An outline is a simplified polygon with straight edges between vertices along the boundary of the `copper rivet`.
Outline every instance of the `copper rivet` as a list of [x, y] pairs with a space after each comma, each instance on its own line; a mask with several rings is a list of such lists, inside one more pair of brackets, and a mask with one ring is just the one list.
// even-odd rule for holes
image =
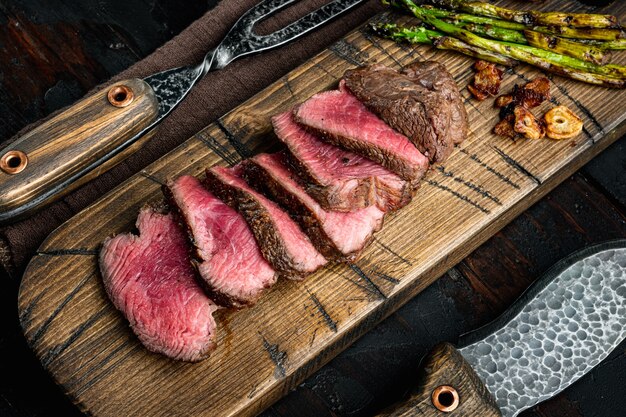
[[24, 170], [28, 163], [28, 157], [24, 152], [15, 150], [11, 150], [4, 154], [0, 159], [0, 169], [5, 172], [9, 174], [16, 174]]
[[118, 107], [125, 107], [129, 105], [133, 101], [134, 97], [133, 91], [127, 86], [123, 85], [116, 85], [111, 88], [108, 92], [107, 96], [108, 100], [113, 106]]
[[433, 405], [440, 411], [447, 413], [454, 411], [459, 405], [459, 396], [457, 390], [453, 387], [445, 385], [441, 385], [434, 389], [431, 397]]

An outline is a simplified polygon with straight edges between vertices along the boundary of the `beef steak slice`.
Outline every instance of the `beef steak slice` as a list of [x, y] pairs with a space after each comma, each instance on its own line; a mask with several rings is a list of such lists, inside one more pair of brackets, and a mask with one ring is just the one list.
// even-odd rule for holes
[[[443, 66], [430, 63], [417, 63], [400, 72], [382, 65], [374, 65], [346, 71], [344, 77], [345, 87], [372, 111], [392, 127], [409, 138], [418, 149], [434, 163], [444, 161], [452, 152], [454, 144], [460, 140], [460, 133], [466, 132], [466, 114], [461, 110], [460, 95], [456, 96], [450, 88], [442, 88], [450, 82], [437, 82], [439, 77], [450, 77]], [[458, 118], [459, 127], [453, 120]]]
[[146, 206], [140, 211], [137, 221], [139, 236], [131, 234], [122, 234], [106, 239], [98, 257], [105, 289], [112, 302], [129, 322], [132, 329], [144, 346], [150, 350], [178, 360], [197, 361], [206, 357], [215, 347], [216, 324], [211, 314], [218, 308], [205, 294], [196, 281], [188, 253], [186, 238], [171, 214], [164, 214]]
[[440, 93], [451, 105], [451, 123], [449, 129], [449, 134], [451, 139], [454, 144], [458, 144], [465, 140], [468, 134], [469, 126], [467, 113], [461, 93], [452, 75], [445, 68], [442, 64], [436, 61], [423, 61], [411, 63], [400, 71], [415, 82], [432, 91]]
[[200, 275], [200, 283], [215, 302], [226, 307], [242, 307], [254, 304], [264, 289], [271, 287], [276, 281], [275, 271], [263, 257], [255, 238], [243, 217], [207, 190], [197, 178], [187, 175], [168, 182], [163, 191], [173, 207], [176, 207], [180, 218], [186, 227], [191, 242], [195, 248], [195, 256], [194, 263]]
[[410, 202], [412, 195], [412, 187], [397, 175], [371, 160], [327, 143], [307, 131], [295, 122], [290, 111], [272, 117], [272, 121], [276, 135], [288, 148], [287, 160], [299, 177], [307, 193], [313, 197], [324, 209], [338, 211], [352, 211], [374, 205], [384, 211], [397, 210]]
[[370, 241], [375, 231], [379, 230], [382, 225], [384, 213], [374, 205], [369, 207], [350, 212], [325, 211], [304, 189], [298, 182], [296, 175], [288, 168], [283, 152], [275, 154], [260, 154], [244, 162], [244, 175], [249, 184], [253, 184], [284, 208], [300, 226], [320, 253], [328, 259], [344, 261], [353, 261]]
[[416, 187], [428, 168], [428, 160], [407, 138], [390, 127], [382, 120], [368, 109], [353, 95], [344, 89], [319, 93], [294, 108], [294, 117], [296, 121], [312, 132], [336, 145], [366, 157], [382, 165]]
[[324, 265], [327, 261], [314, 247], [309, 239], [292, 219], [279, 206], [251, 188], [242, 177], [242, 166], [238, 165], [232, 168], [216, 167], [207, 170], [206, 185], [213, 193], [240, 213], [245, 219], [253, 233], [265, 258], [280, 275], [293, 279], [300, 279]]

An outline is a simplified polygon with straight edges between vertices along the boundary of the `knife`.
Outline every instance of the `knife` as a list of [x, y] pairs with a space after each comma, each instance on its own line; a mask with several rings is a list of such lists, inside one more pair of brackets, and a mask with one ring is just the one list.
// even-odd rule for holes
[[249, 10], [239, 19], [219, 45], [208, 53], [199, 65], [172, 69], [151, 75], [143, 79], [135, 78], [117, 82], [109, 88], [87, 96], [59, 114], [18, 138], [0, 151], [0, 224], [18, 219], [66, 194], [80, 185], [108, 170], [129, 155], [154, 133], [154, 128], [184, 99], [195, 84], [209, 72], [223, 68], [235, 59], [282, 45], [303, 35], [362, 2], [364, 0], [335, 0], [308, 14], [294, 22], [268, 35], [255, 35], [253, 28], [255, 24], [291, 4], [296, 0], [264, 0]]
[[448, 343], [438, 344], [422, 361], [420, 384], [410, 398], [383, 411], [379, 416], [440, 416], [511, 417], [561, 392], [605, 359], [626, 337], [626, 239], [604, 243], [581, 250], [558, 262], [497, 320], [461, 339], [459, 349]]

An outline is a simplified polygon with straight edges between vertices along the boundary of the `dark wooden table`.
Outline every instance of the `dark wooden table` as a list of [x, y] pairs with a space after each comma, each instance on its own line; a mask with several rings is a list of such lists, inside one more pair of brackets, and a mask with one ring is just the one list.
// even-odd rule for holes
[[[267, 416], [366, 416], [403, 395], [414, 381], [420, 358], [438, 341], [455, 341], [459, 335], [483, 325], [503, 312], [532, 282], [561, 257], [590, 244], [626, 236], [626, 138], [623, 138], [506, 227], [431, 286], [329, 363], [262, 415]], [[90, 88], [145, 56], [177, 33], [215, 4], [216, 0], [0, 0], [0, 138], [8, 138], [22, 127], [79, 98]], [[1, 276], [0, 284], [0, 416], [76, 416], [81, 415], [44, 371], [25, 343], [17, 320], [16, 301], [19, 281]], [[626, 416], [626, 343], [622, 343], [609, 358], [562, 394], [528, 412], [523, 416]]]

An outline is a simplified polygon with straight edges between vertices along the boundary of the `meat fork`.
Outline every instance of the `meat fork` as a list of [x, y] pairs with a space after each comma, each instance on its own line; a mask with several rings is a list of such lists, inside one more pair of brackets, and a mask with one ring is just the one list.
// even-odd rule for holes
[[268, 35], [258, 35], [253, 31], [255, 24], [295, 2], [295, 0], [264, 0], [247, 11], [235, 24], [216, 48], [208, 52], [198, 65], [171, 69], [148, 76], [143, 79], [130, 79], [118, 82], [109, 88], [82, 99], [64, 111], [20, 137], [0, 151], [0, 224], [22, 217], [66, 194], [80, 185], [106, 171], [127, 157], [153, 133], [158, 124], [183, 100], [198, 81], [208, 73], [223, 68], [235, 59], [282, 45], [303, 35], [362, 2], [364, 0], [334, 0], [288, 25]]

